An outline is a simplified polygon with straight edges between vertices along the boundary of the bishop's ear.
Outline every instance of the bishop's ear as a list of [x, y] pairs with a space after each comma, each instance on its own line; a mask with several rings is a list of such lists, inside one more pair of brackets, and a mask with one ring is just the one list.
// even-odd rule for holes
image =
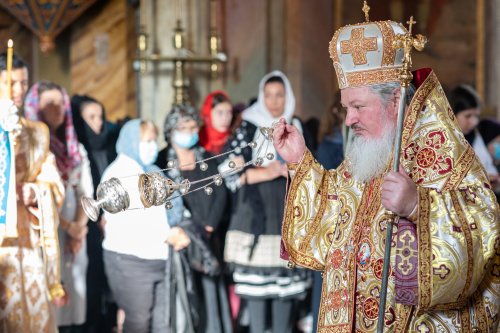
[[400, 87], [393, 90], [393, 97], [391, 101], [391, 106], [390, 104], [393, 114], [393, 116], [397, 117], [397, 114], [399, 110], [399, 104], [401, 93]]

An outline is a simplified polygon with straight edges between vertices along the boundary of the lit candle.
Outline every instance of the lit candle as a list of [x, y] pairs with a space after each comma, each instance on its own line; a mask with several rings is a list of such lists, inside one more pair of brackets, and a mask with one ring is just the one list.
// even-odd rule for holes
[[8, 93], [7, 98], [11, 99], [12, 95], [12, 89], [11, 80], [12, 68], [13, 48], [13, 43], [12, 39], [9, 39], [7, 45], [7, 79]]

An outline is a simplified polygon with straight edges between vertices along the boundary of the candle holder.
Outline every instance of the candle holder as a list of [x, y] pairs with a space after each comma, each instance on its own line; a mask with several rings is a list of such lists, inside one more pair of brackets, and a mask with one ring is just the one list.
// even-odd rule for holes
[[178, 0], [176, 10], [177, 12], [175, 26], [173, 30], [172, 41], [174, 50], [174, 54], [168, 56], [155, 53], [148, 54], [147, 49], [147, 44], [139, 42], [143, 39], [142, 29], [138, 37], [138, 41], [137, 47], [139, 51], [138, 56], [134, 61], [133, 68], [143, 74], [147, 72], [147, 62], [157, 63], [168, 62], [173, 62], [173, 71], [172, 84], [174, 92], [173, 105], [189, 104], [189, 91], [191, 83], [186, 72], [186, 66], [193, 63], [204, 63], [210, 65], [210, 75], [212, 80], [218, 78], [219, 73], [222, 63], [227, 63], [227, 55], [220, 49], [221, 41], [221, 36], [217, 34], [217, 29], [215, 16], [216, 2], [212, 0], [210, 3], [211, 12], [210, 16], [211, 20], [208, 44], [209, 44], [209, 54], [199, 56], [186, 48], [186, 32], [182, 24], [182, 1]]

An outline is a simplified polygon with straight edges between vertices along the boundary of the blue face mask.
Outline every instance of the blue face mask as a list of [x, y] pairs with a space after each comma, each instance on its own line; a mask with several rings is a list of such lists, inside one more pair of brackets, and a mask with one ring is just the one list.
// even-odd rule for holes
[[500, 160], [500, 142], [498, 142], [493, 144], [494, 150], [494, 156], [493, 156], [495, 160]]
[[141, 141], [139, 144], [139, 156], [141, 160], [144, 165], [148, 166], [152, 164], [156, 161], [158, 154], [158, 147], [156, 143], [157, 142], [152, 141], [148, 142]]
[[172, 143], [173, 143], [181, 148], [188, 149], [193, 147], [198, 141], [199, 140], [198, 133], [187, 133], [176, 131], [174, 131], [172, 137]]

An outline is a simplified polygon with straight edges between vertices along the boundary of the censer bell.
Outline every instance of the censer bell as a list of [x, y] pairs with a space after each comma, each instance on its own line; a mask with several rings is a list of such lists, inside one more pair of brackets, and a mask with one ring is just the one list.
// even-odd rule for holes
[[97, 200], [87, 197], [82, 197], [81, 201], [85, 213], [93, 222], [97, 221], [99, 214], [101, 208], [110, 213], [117, 213], [126, 210], [130, 204], [130, 199], [128, 194], [119, 179], [114, 177], [101, 183], [98, 187], [96, 193]]

